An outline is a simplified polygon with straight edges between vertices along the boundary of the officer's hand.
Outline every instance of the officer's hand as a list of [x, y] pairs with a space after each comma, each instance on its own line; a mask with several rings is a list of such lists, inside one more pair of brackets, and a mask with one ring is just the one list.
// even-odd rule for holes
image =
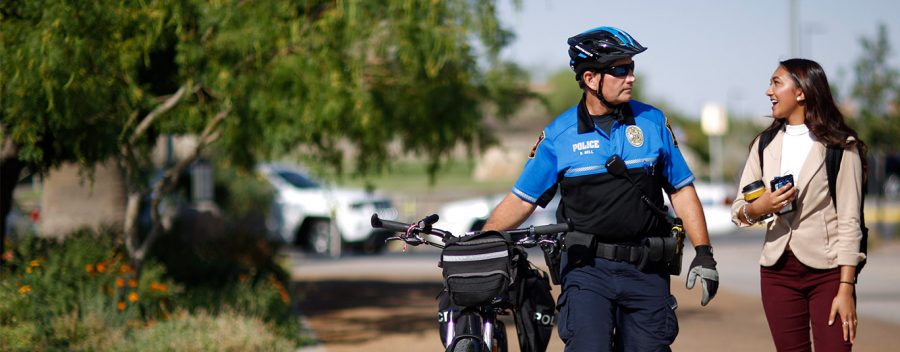
[[713, 257], [712, 247], [708, 245], [695, 246], [696, 255], [691, 264], [689, 273], [687, 278], [686, 285], [687, 289], [692, 289], [698, 277], [701, 279], [702, 289], [703, 289], [701, 301], [701, 306], [706, 306], [716, 295], [718, 287], [718, 274], [716, 268], [716, 262]]

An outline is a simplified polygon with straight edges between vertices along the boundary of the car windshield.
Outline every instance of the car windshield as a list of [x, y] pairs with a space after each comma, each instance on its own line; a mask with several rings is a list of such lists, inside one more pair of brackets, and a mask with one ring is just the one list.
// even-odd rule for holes
[[320, 187], [317, 183], [302, 175], [298, 173], [287, 171], [280, 171], [276, 174], [280, 177], [295, 187], [303, 189], [306, 188], [318, 188]]

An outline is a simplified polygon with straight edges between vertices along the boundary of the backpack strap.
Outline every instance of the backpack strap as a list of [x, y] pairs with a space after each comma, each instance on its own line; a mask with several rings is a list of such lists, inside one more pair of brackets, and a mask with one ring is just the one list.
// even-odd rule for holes
[[833, 204], [836, 209], [836, 187], [837, 177], [840, 170], [840, 167], [844, 150], [840, 145], [828, 145], [826, 151], [825, 165], [827, 174], [829, 191]]
[[770, 143], [774, 138], [778, 131], [777, 129], [767, 131], [763, 131], [759, 136], [758, 152], [758, 156], [760, 168], [760, 175], [763, 171], [764, 162], [763, 153], [764, 155], [764, 150]]

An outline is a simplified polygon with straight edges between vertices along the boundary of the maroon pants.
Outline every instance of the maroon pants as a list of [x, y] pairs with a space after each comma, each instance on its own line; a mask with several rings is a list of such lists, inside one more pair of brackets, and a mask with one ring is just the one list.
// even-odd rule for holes
[[811, 352], [810, 335], [810, 327], [812, 327], [812, 334], [816, 352], [835, 351], [851, 351], [852, 343], [843, 340], [842, 320], [837, 314], [834, 323], [829, 326], [828, 321], [832, 303], [838, 291], [840, 276], [840, 268], [828, 269], [815, 269], [802, 264], [790, 251], [786, 251], [776, 264], [770, 267], [761, 267], [761, 294], [764, 309], [777, 351], [782, 352]]

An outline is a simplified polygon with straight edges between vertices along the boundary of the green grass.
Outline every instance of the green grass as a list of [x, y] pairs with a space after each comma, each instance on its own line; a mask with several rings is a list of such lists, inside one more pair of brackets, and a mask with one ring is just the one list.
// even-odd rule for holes
[[[450, 163], [439, 171], [432, 183], [427, 171], [427, 165], [423, 162], [399, 162], [393, 165], [389, 171], [378, 175], [371, 175], [364, 178], [360, 177], [344, 176], [339, 178], [335, 183], [340, 186], [364, 187], [371, 186], [376, 190], [393, 193], [426, 193], [438, 191], [453, 191], [462, 194], [484, 194], [506, 192], [513, 186], [514, 180], [501, 180], [477, 181], [473, 179], [474, 162], [462, 161], [457, 161]], [[318, 177], [324, 179], [335, 179], [334, 174], [325, 174]]]

